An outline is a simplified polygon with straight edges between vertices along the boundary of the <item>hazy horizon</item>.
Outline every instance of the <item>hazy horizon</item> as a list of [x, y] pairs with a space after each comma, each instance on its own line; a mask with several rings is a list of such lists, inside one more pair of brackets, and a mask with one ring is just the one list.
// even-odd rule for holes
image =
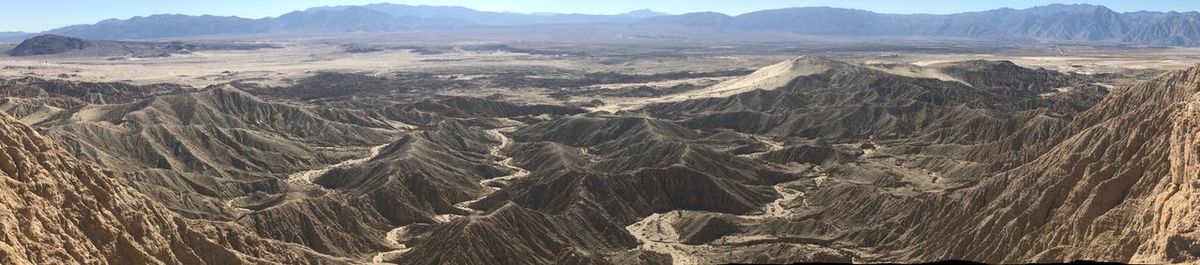
[[[829, 0], [772, 0], [731, 3], [727, 1], [708, 0], [690, 1], [654, 1], [650, 2], [627, 0], [603, 1], [592, 0], [563, 2], [548, 0], [529, 0], [518, 3], [480, 0], [419, 0], [399, 1], [377, 0], [321, 0], [305, 1], [269, 0], [249, 2], [230, 0], [218, 0], [198, 2], [140, 0], [122, 1], [123, 5], [115, 5], [104, 1], [82, 0], [50, 0], [46, 1], [12, 3], [0, 12], [0, 16], [5, 18], [0, 25], [0, 32], [20, 31], [25, 32], [39, 32], [70, 25], [95, 23], [107, 19], [125, 19], [133, 17], [160, 14], [235, 16], [247, 18], [273, 17], [294, 11], [323, 6], [352, 5], [362, 5], [376, 3], [386, 3], [412, 5], [459, 6], [483, 11], [525, 13], [553, 13], [618, 14], [641, 9], [646, 9], [673, 14], [696, 12], [716, 12], [735, 15], [761, 10], [795, 7], [827, 7], [861, 9], [879, 13], [896, 14], [946, 14], [1008, 8], [1018, 9], [1055, 4], [1083, 4], [1102, 5], [1119, 12], [1150, 11], [1173, 11], [1184, 12], [1200, 10], [1200, 2], [1183, 2], [1160, 0], [1151, 0], [1134, 2], [1109, 0], [1079, 1], [1057, 1], [1029, 0], [1007, 1], [1003, 3], [976, 1], [946, 1], [932, 0], [883, 2], [864, 0], [835, 1]], [[64, 10], [64, 6], [73, 7]]]

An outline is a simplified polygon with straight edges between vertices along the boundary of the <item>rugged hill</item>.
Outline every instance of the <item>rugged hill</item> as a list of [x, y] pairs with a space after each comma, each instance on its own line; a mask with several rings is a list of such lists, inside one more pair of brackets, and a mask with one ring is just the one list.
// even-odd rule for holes
[[1198, 13], [1167, 13], [1145, 12], [1117, 13], [1103, 6], [1085, 5], [1051, 5], [1018, 10], [1005, 9], [944, 15], [908, 15], [882, 14], [860, 10], [832, 8], [793, 8], [757, 11], [732, 17], [701, 13], [649, 18], [634, 24], [643, 27], [663, 26], [708, 28], [729, 31], [759, 30], [788, 32], [813, 35], [844, 36], [914, 36], [1017, 40], [1022, 39], [1047, 41], [1129, 43], [1160, 45], [1197, 45], [1196, 39], [1200, 34], [1196, 29], [1200, 22]]
[[0, 114], [0, 145], [5, 151], [0, 167], [0, 197], [7, 202], [0, 207], [5, 214], [0, 214], [4, 241], [0, 239], [0, 262], [9, 264], [83, 263], [129, 264], [134, 263], [236, 264], [272, 262], [321, 262], [338, 263], [333, 260], [293, 247], [240, 234], [237, 230], [229, 230], [227, 235], [207, 234], [191, 226], [221, 227], [225, 225], [192, 223], [174, 216], [171, 212], [125, 186], [110, 172], [88, 163], [78, 161], [55, 144], [5, 114]]
[[[1113, 75], [1084, 75], [1028, 68], [1006, 61], [965, 61], [927, 65], [852, 63], [805, 55], [709, 87], [645, 98], [651, 103], [613, 113], [550, 105], [524, 105], [490, 99], [425, 95], [398, 79], [328, 73], [285, 87], [241, 87], [235, 84], [200, 89], [136, 86], [110, 91], [116, 85], [17, 80], [0, 109], [20, 115], [82, 160], [101, 162], [115, 171], [107, 175], [152, 201], [220, 249], [250, 241], [284, 249], [275, 254], [256, 252], [270, 247], [233, 248], [235, 257], [287, 262], [314, 262], [325, 254], [355, 262], [495, 264], [593, 263], [602, 264], [860, 262], [921, 262], [956, 259], [998, 263], [1057, 262], [1081, 259], [1122, 262], [1194, 262], [1200, 259], [1197, 226], [1195, 154], [1200, 67], [1167, 73], [1144, 82], [1116, 82]], [[89, 93], [116, 93], [109, 104], [91, 104]]]
[[51, 54], [55, 54], [83, 50], [92, 44], [81, 39], [55, 35], [41, 35], [25, 40], [8, 52], [10, 55], [17, 56], [42, 55]]
[[[1187, 70], [1169, 73], [1147, 82], [1129, 87], [1107, 97], [1088, 110], [1079, 114], [1059, 133], [1063, 136], [1045, 143], [1053, 147], [1037, 158], [985, 180], [978, 185], [959, 192], [922, 199], [915, 207], [928, 210], [922, 216], [894, 219], [917, 224], [913, 229], [900, 229], [893, 232], [906, 234], [890, 244], [903, 245], [907, 242], [914, 246], [894, 249], [912, 257], [937, 258], [960, 257], [1001, 262], [1089, 259], [1142, 262], [1192, 262], [1197, 261], [1196, 234], [1180, 227], [1195, 226], [1195, 207], [1180, 207], [1179, 202], [1194, 196], [1194, 182], [1177, 176], [1190, 174], [1189, 155], [1182, 153], [1190, 148], [1189, 135], [1193, 135], [1190, 106], [1195, 104], [1200, 67]], [[983, 246], [994, 244], [1014, 246], [1012, 251], [987, 251]], [[952, 207], [940, 206], [952, 200], [966, 203]], [[957, 220], [949, 223], [933, 224], [934, 220]]]
[[[941, 70], [964, 84], [872, 73], [867, 67], [800, 77], [780, 90], [751, 92], [728, 98], [697, 100], [651, 106], [648, 110], [659, 115], [676, 115], [692, 128], [726, 127], [740, 132], [820, 139], [853, 144], [822, 149], [786, 142], [761, 156], [772, 163], [801, 162], [821, 165], [829, 177], [812, 186], [799, 186], [800, 196], [783, 202], [787, 210], [808, 218], [780, 220], [791, 224], [758, 225], [748, 233], [807, 233], [801, 237], [824, 246], [847, 244], [874, 249], [856, 257], [860, 260], [919, 260], [964, 259], [994, 262], [1043, 262], [1088, 259], [1128, 262], [1192, 262], [1198, 258], [1194, 232], [1185, 228], [1197, 222], [1183, 216], [1195, 215], [1196, 208], [1177, 204], [1195, 195], [1190, 183], [1175, 176], [1188, 173], [1187, 155], [1190, 120], [1199, 68], [1173, 72], [1102, 97], [1103, 90], [1066, 90], [1077, 95], [1044, 94], [1076, 77], [1044, 73], [1000, 63], [975, 61], [942, 66]], [[799, 106], [806, 115], [794, 121], [785, 112]], [[1046, 77], [1024, 79], [1022, 83], [1011, 83], [1004, 73], [1020, 73], [1012, 76]], [[878, 111], [893, 103], [906, 110], [898, 112]], [[898, 167], [881, 165], [898, 158]], [[848, 99], [856, 103], [819, 100]], [[681, 222], [679, 218], [655, 222]], [[1068, 104], [1058, 97], [1073, 98]], [[823, 122], [819, 117], [838, 117]], [[990, 246], [1013, 246], [1002, 250]]]
[[336, 110], [311, 109], [266, 102], [233, 88], [221, 87], [202, 91], [152, 96], [122, 104], [84, 106], [68, 110], [41, 124], [52, 131], [52, 137], [62, 139], [79, 155], [119, 170], [135, 181], [133, 186], [153, 197], [159, 198], [169, 207], [189, 216], [228, 220], [235, 217], [235, 212], [225, 206], [230, 199], [263, 191], [274, 194], [283, 193], [303, 188], [287, 185], [286, 176], [295, 172], [318, 167], [359, 156], [372, 146], [384, 143], [396, 135], [391, 125], [357, 114]]
[[173, 15], [155, 15], [143, 17], [134, 17], [126, 20], [112, 19], [89, 25], [76, 25], [50, 30], [45, 33], [92, 39], [110, 39], [117, 40], [163, 38], [211, 35], [235, 35], [273, 33], [307, 33], [311, 34], [365, 32], [397, 31], [415, 29], [450, 28], [465, 26], [471, 23], [449, 19], [425, 19], [408, 16], [393, 16], [383, 12], [360, 7], [353, 8], [299, 11], [293, 12], [272, 18], [250, 19], [235, 17]]
[[645, 10], [613, 15], [563, 14], [526, 14], [487, 12], [460, 7], [440, 6], [415, 6], [392, 4], [371, 4], [359, 6], [320, 7], [288, 13], [275, 18], [249, 19], [232, 17], [170, 15], [155, 15], [124, 20], [110, 19], [91, 25], [77, 25], [51, 30], [46, 33], [91, 39], [139, 39], [218, 35], [277, 34], [318, 34], [368, 32], [393, 32], [439, 30], [453, 34], [457, 29], [500, 26], [509, 27], [526, 27], [547, 33], [564, 32], [605, 27], [620, 34], [708, 34], [709, 38], [720, 39], [723, 34], [731, 32], [783, 32], [817, 36], [922, 37], [994, 41], [1038, 41], [1080, 43], [1123, 43], [1149, 45], [1200, 45], [1200, 12], [1140, 12], [1118, 13], [1103, 6], [1059, 4], [1022, 9], [1003, 9], [942, 15], [919, 15], [883, 14], [861, 10], [823, 7], [803, 7], [755, 11], [735, 16], [709, 12], [672, 15]]
[[50, 34], [36, 36], [23, 41], [7, 52], [12, 56], [27, 56], [64, 54], [88, 56], [116, 56], [139, 57], [166, 57], [175, 54], [185, 54], [193, 51], [216, 50], [251, 50], [269, 48], [278, 48], [278, 46], [267, 44], [239, 43], [195, 43], [173, 42], [139, 42], [121, 41], [89, 40]]

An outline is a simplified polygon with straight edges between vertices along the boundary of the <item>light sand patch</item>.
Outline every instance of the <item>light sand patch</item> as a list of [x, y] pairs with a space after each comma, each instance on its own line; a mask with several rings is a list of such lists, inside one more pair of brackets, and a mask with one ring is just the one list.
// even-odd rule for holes
[[876, 70], [895, 75], [917, 78], [937, 79], [944, 81], [961, 83], [970, 86], [970, 85], [939, 70], [939, 69], [932, 67], [921, 66], [910, 64], [867, 64], [866, 67]]
[[699, 254], [704, 253], [713, 254], [715, 247], [706, 245], [689, 245], [679, 242], [679, 235], [673, 225], [687, 211], [679, 210], [663, 213], [655, 213], [625, 228], [636, 239], [641, 243], [638, 249], [671, 255], [673, 264], [712, 264], [715, 262]]
[[622, 110], [632, 110], [639, 109], [647, 105], [683, 101], [693, 99], [729, 96], [755, 90], [773, 90], [784, 86], [789, 82], [799, 77], [822, 73], [836, 67], [838, 63], [820, 57], [810, 56], [801, 56], [801, 57], [761, 68], [753, 73], [742, 77], [724, 81], [708, 87], [677, 94], [667, 95], [659, 97], [639, 99], [635, 101], [618, 102], [598, 107], [592, 108], [593, 111], [599, 111], [616, 112]]
[[290, 183], [305, 185], [310, 185], [318, 187], [323, 190], [325, 190], [323, 187], [313, 182], [315, 178], [335, 168], [352, 166], [364, 163], [377, 156], [378, 156], [382, 149], [391, 144], [389, 143], [371, 147], [367, 156], [360, 158], [347, 160], [333, 165], [318, 169], [299, 172], [290, 175], [286, 180]]

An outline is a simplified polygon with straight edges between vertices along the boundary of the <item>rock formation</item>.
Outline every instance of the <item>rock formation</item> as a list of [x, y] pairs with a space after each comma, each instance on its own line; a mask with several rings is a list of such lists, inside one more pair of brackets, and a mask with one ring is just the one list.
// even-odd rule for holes
[[10, 55], [17, 56], [48, 55], [83, 50], [91, 44], [81, 39], [63, 36], [47, 34], [33, 37], [22, 42], [17, 46], [8, 52]]
[[[14, 215], [0, 215], [4, 230], [0, 248], [12, 264], [70, 261], [214, 263], [273, 262], [293, 263], [358, 262], [489, 264], [605, 264], [979, 261], [1009, 263], [1085, 260], [1156, 263], [1200, 260], [1197, 199], [1200, 125], [1200, 66], [1121, 86], [1109, 75], [1068, 74], [1001, 61], [966, 61], [925, 66], [856, 64], [806, 55], [711, 87], [686, 91], [703, 97], [652, 96], [646, 105], [614, 113], [551, 105], [525, 105], [494, 99], [421, 95], [420, 89], [399, 86], [396, 79], [324, 73], [291, 86], [266, 88], [234, 84], [198, 89], [138, 86], [112, 91], [113, 84], [70, 84], [33, 80], [0, 82], [12, 88], [0, 108], [41, 130], [46, 138], [11, 118], [4, 118], [5, 196]], [[113, 171], [99, 170], [89, 162], [100, 162]], [[83, 223], [108, 224], [88, 229]]]
[[191, 227], [199, 225], [220, 227], [226, 224], [200, 224], [176, 217], [173, 213], [125, 186], [111, 172], [85, 162], [80, 162], [52, 142], [6, 115], [0, 113], [0, 147], [4, 150], [0, 165], [0, 196], [5, 202], [0, 208], [5, 214], [1, 215], [0, 263], [12, 264], [83, 263], [134, 264], [161, 263], [194, 264], [231, 264], [277, 262], [337, 262], [332, 259], [294, 247], [260, 239], [251, 235], [241, 235], [235, 230], [212, 235]]

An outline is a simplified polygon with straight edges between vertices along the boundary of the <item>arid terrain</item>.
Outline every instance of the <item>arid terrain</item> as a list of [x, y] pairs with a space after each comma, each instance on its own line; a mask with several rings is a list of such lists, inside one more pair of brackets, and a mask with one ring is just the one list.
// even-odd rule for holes
[[94, 41], [56, 35], [0, 47], [14, 52], [0, 56], [0, 198], [0, 264], [363, 264], [693, 264], [826, 262], [849, 263], [911, 263], [958, 260], [998, 263], [1093, 261], [1140, 263], [1200, 263], [1200, 63], [1200, 47], [1036, 43], [1025, 45], [993, 45], [972, 41], [897, 40], [886, 46], [851, 38], [776, 43], [749, 41], [512, 40], [395, 33], [293, 37], [188, 38], [181, 41]]

